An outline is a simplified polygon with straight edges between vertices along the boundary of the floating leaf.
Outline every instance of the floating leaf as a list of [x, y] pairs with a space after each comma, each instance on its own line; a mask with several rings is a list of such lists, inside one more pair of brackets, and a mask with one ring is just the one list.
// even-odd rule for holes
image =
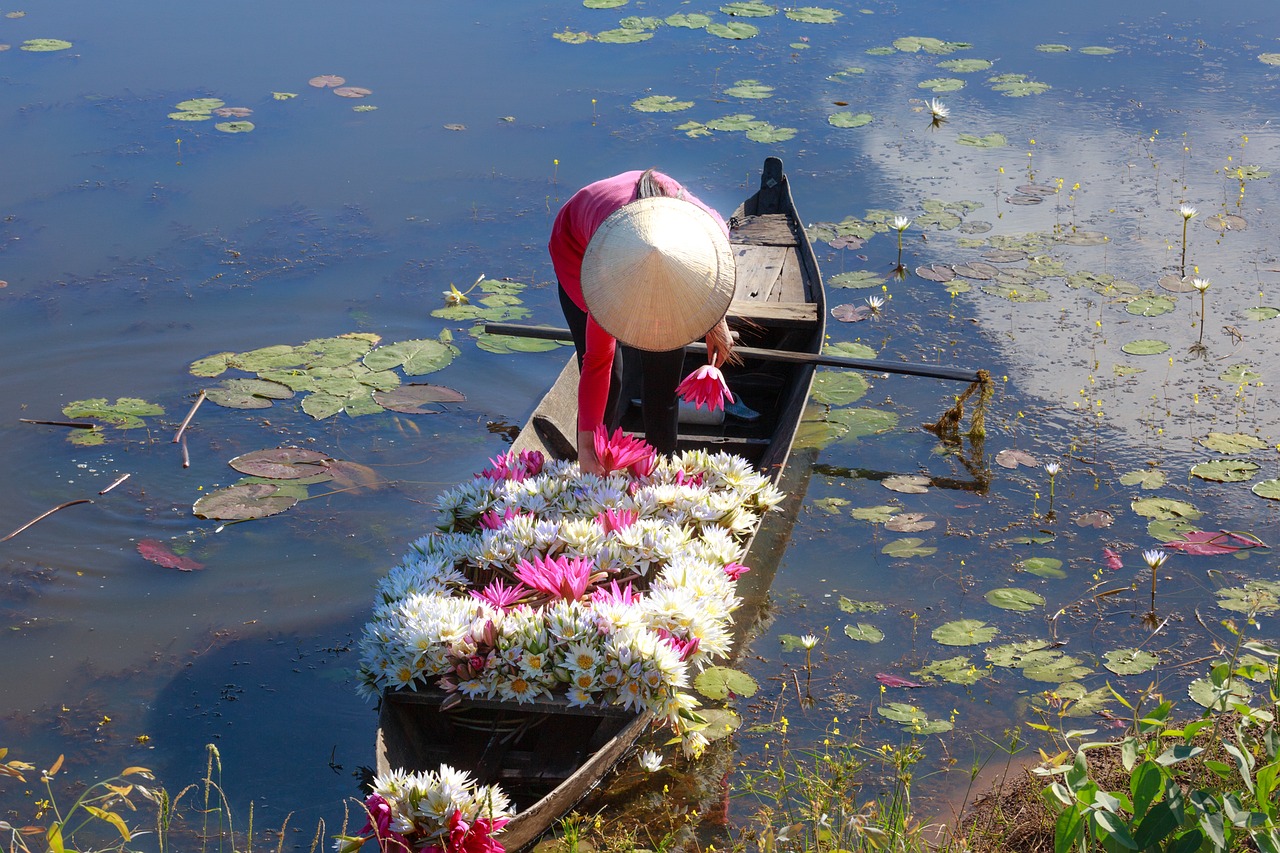
[[1029, 80], [1023, 74], [1006, 74], [988, 79], [994, 90], [1008, 97], [1023, 97], [1048, 91], [1051, 87], [1047, 84]]
[[878, 673], [875, 675], [877, 682], [887, 687], [893, 688], [914, 689], [923, 687], [923, 684], [896, 675], [885, 673]]
[[72, 402], [64, 406], [62, 411], [65, 416], [75, 419], [82, 418], [89, 418], [100, 421], [120, 429], [133, 429], [145, 426], [144, 417], [161, 415], [165, 412], [162, 407], [137, 398], [122, 397], [116, 400], [114, 404], [109, 404], [105, 398], [95, 398]]
[[1280, 53], [1263, 53], [1258, 56], [1259, 61], [1269, 65], [1280, 65]]
[[865, 344], [854, 342], [839, 342], [837, 343], [824, 345], [823, 352], [829, 355], [841, 356], [864, 359], [875, 359], [878, 352]]
[[1145, 489], [1157, 489], [1165, 484], [1165, 473], [1149, 467], [1147, 469], [1120, 474], [1120, 483], [1124, 485], [1138, 485]]
[[464, 394], [444, 386], [428, 384], [404, 384], [388, 391], [375, 391], [372, 398], [384, 409], [409, 414], [425, 414], [438, 413], [439, 409], [427, 408], [425, 404], [441, 402], [461, 402], [467, 400]]
[[825, 420], [841, 429], [840, 439], [855, 439], [890, 432], [898, 426], [898, 416], [892, 412], [876, 409], [856, 408], [858, 409], [836, 409], [827, 414]]
[[1196, 289], [1192, 283], [1192, 276], [1180, 276], [1173, 274], [1169, 274], [1161, 277], [1158, 281], [1158, 285], [1163, 289], [1170, 292], [1179, 293], [1186, 293], [1195, 291]]
[[747, 673], [721, 666], [713, 666], [705, 669], [694, 679], [694, 686], [706, 698], [714, 700], [723, 700], [731, 695], [749, 698], [755, 694], [758, 688], [757, 682]]
[[720, 7], [720, 11], [731, 16], [758, 17], [766, 17], [775, 15], [778, 10], [758, 0], [744, 0], [744, 2], [732, 2]]
[[282, 101], [293, 99], [297, 97], [297, 93], [281, 92], [272, 92], [273, 100]]
[[968, 686], [975, 684], [988, 674], [986, 670], [977, 668], [968, 656], [961, 655], [952, 658], [930, 662], [912, 673], [927, 680], [941, 680], [950, 683]]
[[772, 97], [775, 88], [753, 79], [738, 80], [734, 85], [724, 90], [724, 94], [743, 99], [764, 99]]
[[1117, 53], [1116, 49], [1103, 46], [1087, 46], [1080, 49], [1079, 53], [1086, 55], [1109, 55]]
[[1071, 51], [1068, 45], [1049, 43], [1044, 44], [1040, 44], [1035, 47], [1037, 51], [1049, 53], [1058, 53]]
[[1039, 462], [1035, 457], [1024, 451], [1016, 449], [1005, 449], [997, 453], [995, 459], [996, 463], [1002, 467], [1015, 469], [1020, 465], [1027, 467], [1039, 467]]
[[1103, 548], [1103, 560], [1105, 567], [1113, 571], [1117, 571], [1123, 568], [1123, 561], [1119, 553], [1110, 548]]
[[1275, 318], [1280, 315], [1280, 308], [1268, 306], [1254, 306], [1245, 310], [1244, 313], [1249, 319], [1260, 322], [1267, 321]]
[[1076, 517], [1075, 522], [1079, 527], [1091, 527], [1100, 529], [1110, 527], [1114, 522], [1114, 517], [1110, 512], [1103, 510], [1098, 510], [1082, 514]]
[[1219, 376], [1220, 380], [1239, 385], [1243, 385], [1258, 382], [1263, 378], [1253, 369], [1251, 365], [1245, 364], [1238, 364], [1230, 367]]
[[962, 619], [946, 623], [933, 630], [931, 636], [938, 643], [949, 646], [963, 646], [976, 645], [989, 642], [998, 634], [998, 629], [981, 620], [969, 619]]
[[231, 134], [246, 133], [251, 132], [255, 129], [255, 125], [251, 122], [247, 121], [234, 121], [230, 122], [220, 122], [215, 125], [215, 129], [222, 132]]
[[187, 111], [180, 111], [167, 114], [169, 119], [177, 121], [186, 121], [190, 122], [212, 120], [212, 114], [207, 112]]
[[1018, 566], [1021, 570], [1040, 577], [1057, 579], [1066, 578], [1066, 573], [1061, 569], [1063, 562], [1057, 558], [1045, 557], [1033, 557], [1019, 561]]
[[843, 630], [846, 636], [853, 640], [871, 643], [873, 644], [881, 642], [884, 638], [883, 632], [874, 626], [864, 623], [859, 623], [856, 625], [846, 625]]
[[698, 13], [690, 13], [688, 14], [673, 14], [665, 19], [665, 23], [669, 26], [696, 29], [700, 29], [704, 28], [714, 20], [709, 15]]
[[1238, 678], [1229, 679], [1221, 686], [1216, 685], [1213, 681], [1207, 678], [1198, 678], [1188, 686], [1188, 696], [1198, 704], [1205, 708], [1220, 711], [1224, 711], [1235, 704], [1248, 704], [1253, 692], [1246, 682]]
[[1000, 609], [1016, 611], [1030, 611], [1039, 606], [1044, 606], [1045, 600], [1042, 596], [1032, 591], [1014, 588], [1001, 588], [988, 591], [984, 596], [987, 602]]
[[925, 513], [903, 513], [888, 520], [885, 524], [886, 529], [896, 532], [922, 532], [936, 527], [936, 521], [926, 519]]
[[342, 86], [333, 89], [333, 94], [341, 97], [350, 98], [362, 98], [372, 94], [372, 90], [366, 88], [349, 86]]
[[922, 475], [894, 475], [881, 480], [881, 485], [890, 490], [902, 493], [917, 494], [926, 493], [931, 482], [930, 478]]
[[726, 39], [737, 40], [743, 40], [751, 38], [759, 34], [759, 30], [756, 26], [740, 21], [732, 21], [727, 23], [714, 23], [707, 25], [705, 29], [709, 34]]
[[1226, 531], [1190, 531], [1181, 534], [1178, 539], [1162, 543], [1161, 547], [1193, 555], [1208, 556], [1230, 554], [1259, 547], [1267, 547], [1262, 541], [1250, 534], [1243, 534]]
[[922, 538], [908, 537], [887, 543], [880, 551], [886, 555], [897, 558], [906, 558], [924, 556], [930, 556], [938, 551], [936, 547], [924, 546]]
[[1015, 537], [1005, 540], [1004, 544], [1017, 545], [1031, 545], [1046, 544], [1054, 541], [1055, 535], [1049, 532], [1043, 532], [1034, 535]]
[[1217, 432], [1209, 432], [1206, 437], [1200, 440], [1201, 445], [1211, 450], [1222, 453], [1231, 454], [1247, 453], [1248, 451], [1268, 447], [1267, 443], [1256, 436], [1239, 433], [1228, 434]]
[[1159, 657], [1151, 652], [1135, 649], [1120, 649], [1107, 652], [1103, 655], [1105, 668], [1118, 675], [1134, 675], [1154, 669], [1159, 662]]
[[1048, 640], [1040, 639], [1031, 639], [997, 646], [987, 649], [984, 654], [985, 658], [994, 665], [1007, 668], [1020, 668], [1029, 660], [1033, 663], [1039, 660], [1044, 660], [1044, 656], [1032, 657], [1051, 645]]
[[1148, 317], [1160, 316], [1173, 310], [1176, 306], [1176, 302], [1168, 297], [1156, 295], [1148, 295], [1131, 300], [1126, 306], [1126, 311], [1130, 314]]
[[1242, 482], [1253, 478], [1261, 466], [1256, 463], [1245, 460], [1233, 459], [1226, 459], [1195, 464], [1191, 469], [1190, 473], [1194, 476], [1207, 480], [1217, 482]]
[[942, 283], [953, 281], [956, 274], [954, 268], [947, 265], [934, 263], [926, 266], [916, 267], [915, 274], [919, 277], [926, 280]]
[[1273, 500], [1280, 500], [1280, 479], [1269, 479], [1260, 482], [1254, 485], [1251, 490], [1256, 495], [1263, 498]]
[[653, 95], [632, 102], [632, 107], [638, 111], [647, 112], [670, 112], [687, 110], [695, 106], [693, 101], [679, 101], [674, 96], [658, 95]]
[[316, 451], [300, 448], [282, 447], [256, 451], [233, 458], [228, 464], [234, 469], [244, 474], [271, 479], [296, 479], [310, 477], [325, 473], [330, 457]]
[[798, 131], [794, 128], [788, 128], [776, 127], [770, 124], [762, 122], [746, 131], [746, 137], [753, 141], [763, 143], [772, 143], [788, 141], [794, 137]]
[[836, 127], [845, 128], [855, 128], [864, 126], [870, 124], [873, 120], [872, 114], [863, 112], [857, 114], [847, 111], [841, 111], [833, 114], [828, 117], [828, 123]]
[[446, 340], [434, 339], [417, 339], [379, 347], [366, 354], [363, 359], [364, 365], [373, 371], [383, 371], [401, 367], [408, 375], [423, 375], [438, 371], [448, 366], [460, 351]]
[[45, 38], [25, 40], [19, 49], [30, 52], [54, 52], [68, 49], [73, 46], [72, 42], [59, 39]]
[[818, 499], [813, 501], [814, 506], [831, 515], [836, 515], [843, 512], [843, 508], [850, 503], [847, 499], [836, 497], [829, 497]]
[[1069, 245], [1078, 246], [1088, 246], [1103, 245], [1111, 239], [1105, 234], [1101, 232], [1081, 230], [1072, 230], [1056, 238], [1058, 242]]
[[311, 86], [318, 88], [333, 88], [341, 86], [346, 82], [345, 78], [335, 75], [320, 75], [312, 78], [308, 81]]
[[630, 0], [583, 0], [583, 6], [592, 9], [607, 9], [618, 8], [626, 5]]
[[954, 270], [957, 275], [974, 280], [991, 280], [1000, 274], [1001, 270], [995, 266], [986, 262], [977, 261], [955, 265]]
[[885, 505], [862, 507], [854, 508], [850, 513], [853, 518], [874, 523], [884, 523], [901, 511], [901, 507]]
[[600, 32], [596, 34], [595, 40], [602, 43], [623, 44], [643, 42], [652, 38], [654, 34], [649, 31], [624, 27]]
[[162, 567], [175, 569], [185, 572], [189, 572], [205, 568], [204, 564], [192, 559], [174, 554], [167, 544], [154, 540], [144, 539], [137, 542], [137, 550], [145, 559]]
[[1156, 355], [1165, 353], [1170, 349], [1170, 345], [1163, 341], [1152, 339], [1141, 339], [1124, 344], [1121, 348], [1123, 352], [1133, 355]]
[[867, 602], [848, 599], [846, 596], [840, 596], [838, 600], [838, 606], [841, 611], [847, 613], [879, 613], [885, 611], [885, 606], [879, 602]]
[[789, 634], [781, 634], [779, 637], [780, 644], [783, 652], [789, 652], [800, 651], [804, 649], [802, 638], [800, 636]]
[[981, 137], [971, 134], [959, 134], [956, 140], [958, 144], [981, 148], [998, 148], [1005, 147], [1008, 143], [1007, 138], [1002, 134], [993, 132], [993, 133]]
[[298, 502], [297, 496], [280, 494], [274, 485], [265, 483], [252, 483], [234, 486], [214, 492], [197, 500], [193, 507], [193, 513], [199, 518], [230, 521], [262, 518], [284, 512]]
[[944, 60], [937, 63], [937, 67], [943, 68], [956, 73], [970, 73], [987, 70], [992, 67], [993, 63], [989, 60], [972, 58], [964, 58], [962, 59], [956, 59]]
[[814, 378], [811, 395], [814, 401], [828, 405], [837, 406], [847, 405], [860, 399], [865, 395], [869, 387], [867, 380], [859, 373], [851, 371], [820, 371]]
[[931, 78], [917, 83], [917, 88], [928, 89], [936, 93], [945, 93], [958, 91], [964, 88], [965, 82], [958, 78]]
[[1277, 612], [1280, 608], [1280, 583], [1259, 579], [1247, 581], [1242, 587], [1223, 588], [1215, 591], [1219, 606], [1230, 611], [1254, 614], [1264, 614]]
[[841, 304], [835, 307], [830, 311], [833, 318], [841, 322], [851, 323], [863, 321], [875, 315], [870, 305]]
[[893, 43], [893, 47], [899, 51], [912, 53], [922, 51], [936, 55], [944, 55], [972, 47], [970, 43], [958, 42], [947, 42], [931, 37], [912, 37], [897, 38]]
[[183, 111], [207, 113], [211, 113], [215, 110], [225, 106], [225, 102], [220, 99], [214, 98], [198, 98], [183, 101], [175, 105], [176, 109]]
[[1022, 671], [1023, 675], [1032, 680], [1053, 683], [1060, 683], [1078, 680], [1090, 674], [1092, 670], [1082, 664], [1079, 659], [1055, 651], [1047, 653], [1050, 657], [1042, 662], [1038, 660], [1032, 665], [1025, 662]]
[[1131, 504], [1132, 509], [1141, 516], [1161, 520], [1171, 520], [1175, 519], [1193, 521], [1199, 519], [1204, 514], [1189, 503], [1175, 499], [1156, 497], [1135, 499]]
[[839, 288], [862, 289], [881, 286], [885, 281], [885, 275], [868, 270], [862, 270], [837, 274], [827, 280], [827, 285]]
[[832, 24], [844, 16], [842, 12], [832, 9], [817, 7], [801, 7], [789, 9], [785, 12], [787, 18], [799, 22], [817, 24]]

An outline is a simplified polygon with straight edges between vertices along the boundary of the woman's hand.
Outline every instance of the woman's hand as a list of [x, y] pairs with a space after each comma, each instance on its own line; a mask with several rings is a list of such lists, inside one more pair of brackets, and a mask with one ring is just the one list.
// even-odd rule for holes
[[733, 358], [733, 346], [731, 333], [726, 319], [722, 318], [720, 322], [707, 333], [705, 341], [707, 347], [708, 363], [718, 368]]
[[580, 470], [584, 473], [603, 475], [604, 470], [598, 459], [595, 449], [595, 436], [593, 431], [578, 431], [577, 436], [578, 460]]

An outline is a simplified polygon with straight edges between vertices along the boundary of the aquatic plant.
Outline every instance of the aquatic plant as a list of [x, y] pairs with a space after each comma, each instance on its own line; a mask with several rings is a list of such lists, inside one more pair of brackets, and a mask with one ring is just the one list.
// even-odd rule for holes
[[1186, 274], [1186, 254], [1188, 235], [1188, 225], [1191, 219], [1198, 215], [1195, 207], [1185, 203], [1180, 205], [1179, 212], [1183, 220], [1182, 229], [1182, 248], [1180, 268], [1180, 273], [1184, 278]]

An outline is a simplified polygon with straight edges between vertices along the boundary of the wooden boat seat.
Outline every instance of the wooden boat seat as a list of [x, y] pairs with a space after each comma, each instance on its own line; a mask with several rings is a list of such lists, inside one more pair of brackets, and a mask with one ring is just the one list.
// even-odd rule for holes
[[804, 277], [798, 252], [799, 242], [784, 214], [766, 214], [736, 218], [731, 223], [731, 243], [737, 266], [737, 278], [735, 294], [728, 312], [731, 324], [736, 321], [768, 327], [805, 327], [818, 325], [817, 307], [805, 290]]

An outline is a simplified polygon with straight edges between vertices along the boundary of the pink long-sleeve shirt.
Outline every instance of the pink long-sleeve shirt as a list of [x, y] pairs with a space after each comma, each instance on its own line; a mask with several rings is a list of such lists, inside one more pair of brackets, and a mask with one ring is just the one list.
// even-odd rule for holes
[[[630, 171], [586, 185], [573, 195], [558, 212], [552, 227], [548, 248], [559, 283], [576, 306], [588, 313], [585, 350], [579, 384], [578, 431], [592, 431], [603, 422], [617, 341], [592, 318], [582, 295], [581, 268], [586, 248], [597, 228], [614, 212], [636, 198], [641, 171]], [[682, 185], [668, 176], [655, 172], [653, 176], [669, 197], [681, 198], [695, 204], [713, 217], [728, 235], [728, 228], [721, 216], [687, 191]]]

